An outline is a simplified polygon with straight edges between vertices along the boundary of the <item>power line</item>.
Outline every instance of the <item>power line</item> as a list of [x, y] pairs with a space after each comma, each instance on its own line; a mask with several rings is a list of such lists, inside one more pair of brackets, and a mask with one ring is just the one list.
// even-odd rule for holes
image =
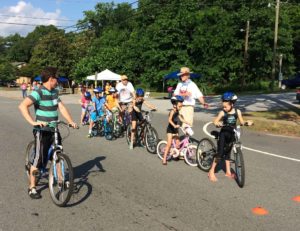
[[[1, 22], [0, 20], [0, 24], [6, 24], [15, 25], [30, 26], [48, 26], [52, 24], [47, 25], [41, 24], [34, 24], [20, 23], [5, 22]], [[66, 26], [54, 25], [55, 27], [62, 28]]]
[[49, 20], [64, 21], [77, 21], [77, 20], [61, 19], [46, 18], [36, 17], [31, 17], [16, 15], [10, 15], [0, 14], [0, 17], [13, 18], [21, 18], [34, 19], [38, 19]]

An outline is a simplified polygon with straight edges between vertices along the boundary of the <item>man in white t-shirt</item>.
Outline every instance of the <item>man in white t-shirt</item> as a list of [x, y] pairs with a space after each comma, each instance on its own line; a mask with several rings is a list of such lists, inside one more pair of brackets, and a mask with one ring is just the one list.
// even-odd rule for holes
[[122, 75], [121, 78], [121, 82], [119, 82], [116, 86], [116, 88], [118, 92], [120, 107], [121, 105], [122, 111], [127, 105], [129, 113], [132, 109], [132, 102], [135, 97], [135, 91], [133, 86], [131, 82], [128, 81], [128, 77], [126, 75]]
[[[195, 105], [196, 101], [195, 99], [198, 99], [200, 103], [205, 107], [203, 108], [208, 108], [208, 104], [206, 103], [203, 95], [196, 84], [191, 80], [190, 79], [190, 69], [187, 67], [182, 67], [178, 76], [180, 76], [181, 80], [182, 81], [178, 83], [174, 92], [174, 96], [179, 95], [185, 98], [184, 99], [182, 110], [181, 108], [180, 113], [184, 118], [184, 119], [192, 125], [193, 124], [194, 110]], [[187, 125], [183, 124], [183, 128]]]

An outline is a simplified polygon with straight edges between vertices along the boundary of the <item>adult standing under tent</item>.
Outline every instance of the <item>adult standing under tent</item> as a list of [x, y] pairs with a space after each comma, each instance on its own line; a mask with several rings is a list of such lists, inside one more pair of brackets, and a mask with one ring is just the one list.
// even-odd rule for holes
[[76, 93], [75, 92], [75, 90], [76, 84], [74, 80], [72, 80], [71, 85], [72, 90], [72, 94]]
[[109, 91], [111, 87], [111, 85], [109, 81], [107, 81], [105, 87], [105, 94], [108, 95], [109, 95]]
[[[205, 107], [203, 108], [208, 108], [208, 104], [206, 103], [202, 93], [199, 89], [197, 85], [190, 79], [190, 69], [187, 67], [183, 67], [180, 69], [180, 73], [178, 73], [178, 76], [180, 76], [181, 82], [178, 83], [174, 93], [175, 96], [178, 95], [182, 96], [184, 99], [183, 106], [180, 112], [180, 113], [187, 122], [192, 126], [193, 124], [194, 111], [195, 103], [196, 103], [195, 99], [198, 99], [200, 103]], [[187, 126], [184, 122], [183, 127]]]

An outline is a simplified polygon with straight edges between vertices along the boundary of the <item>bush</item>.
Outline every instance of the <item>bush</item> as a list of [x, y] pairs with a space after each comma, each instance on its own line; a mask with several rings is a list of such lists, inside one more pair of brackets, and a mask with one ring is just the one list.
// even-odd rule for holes
[[264, 91], [268, 92], [272, 90], [271, 88], [270, 90], [270, 81], [261, 81], [257, 82], [247, 83], [242, 89], [241, 86], [239, 83], [233, 83], [225, 85], [216, 85], [214, 88], [214, 92], [220, 94], [226, 91], [232, 91], [237, 93], [241, 92], [252, 91]]

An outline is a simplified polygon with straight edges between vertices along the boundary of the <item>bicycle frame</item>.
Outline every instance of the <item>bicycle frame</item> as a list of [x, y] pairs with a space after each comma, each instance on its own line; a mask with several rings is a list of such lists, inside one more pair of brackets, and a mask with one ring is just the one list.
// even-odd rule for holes
[[[184, 150], [186, 150], [190, 155], [190, 150], [185, 148], [187, 148], [187, 147], [190, 143], [189, 138], [190, 140], [190, 136], [187, 134], [185, 134], [185, 136], [183, 140], [181, 140], [179, 144], [179, 148], [175, 147], [177, 146], [176, 143], [175, 139], [173, 138], [172, 140], [172, 144], [171, 149], [175, 149], [178, 150], [179, 154], [180, 153]], [[181, 126], [180, 129], [181, 129], [184, 134], [185, 132]]]
[[151, 121], [150, 117], [150, 113], [149, 111], [145, 111], [144, 119], [143, 121], [139, 121], [136, 125], [137, 134], [136, 132], [136, 134], [138, 139], [142, 139], [146, 138], [144, 137], [146, 133], [147, 128], [150, 127], [151, 127], [151, 125], [150, 121]]
[[123, 121], [123, 126], [124, 124], [125, 128], [131, 123], [131, 114], [132, 113], [128, 112], [128, 104], [130, 103], [125, 104], [127, 105], [123, 104], [121, 107], [123, 111], [124, 110], [122, 117]]
[[[50, 123], [55, 123], [56, 125], [54, 129], [54, 140], [48, 151], [47, 159], [46, 160], [42, 167], [41, 166], [39, 170], [42, 174], [46, 172], [46, 167], [48, 162], [51, 158], [52, 156], [52, 160], [55, 161], [58, 159], [57, 156], [57, 152], [63, 152], [63, 148], [62, 144], [59, 144], [59, 133], [58, 124], [61, 122], [59, 121], [53, 121]], [[56, 165], [54, 165], [54, 171], [55, 179], [57, 179], [57, 176]], [[62, 162], [62, 164], [62, 170], [65, 170], [63, 169], [64, 167]]]

